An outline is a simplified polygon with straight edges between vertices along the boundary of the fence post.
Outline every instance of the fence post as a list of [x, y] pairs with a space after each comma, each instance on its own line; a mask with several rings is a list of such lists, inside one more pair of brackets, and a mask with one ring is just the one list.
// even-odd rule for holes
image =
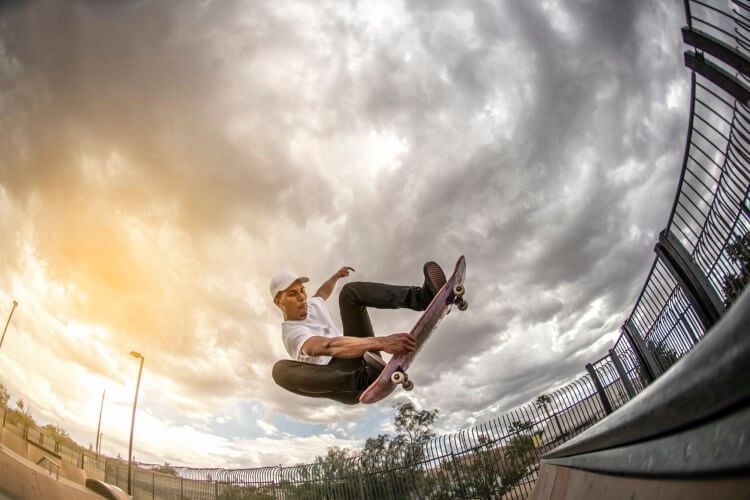
[[655, 251], [682, 289], [694, 308], [705, 330], [708, 331], [721, 317], [725, 311], [723, 304], [715, 290], [711, 286], [705, 275], [681, 243], [669, 230], [665, 229], [660, 233], [658, 241], [655, 246]]
[[634, 397], [636, 393], [628, 375], [619, 357], [616, 353], [614, 349], [610, 349], [609, 354], [613, 361], [616, 369], [624, 385], [630, 400]]
[[653, 353], [641, 336], [631, 318], [629, 318], [623, 326], [622, 329], [634, 350], [638, 355], [645, 369], [645, 373], [649, 378], [648, 383], [652, 382], [663, 373], [662, 369]]
[[593, 383], [597, 391], [605, 411], [607, 414], [611, 414], [613, 410], [611, 404], [604, 391], [604, 389], [592, 364], [586, 364], [586, 368], [591, 377]]

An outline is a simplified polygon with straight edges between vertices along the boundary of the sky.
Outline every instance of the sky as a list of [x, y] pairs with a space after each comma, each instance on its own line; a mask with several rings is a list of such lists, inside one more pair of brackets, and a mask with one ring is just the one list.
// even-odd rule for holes
[[[11, 395], [11, 408], [20, 398], [38, 423], [59, 425], [83, 446], [94, 445], [100, 410], [103, 453], [126, 457], [139, 360], [128, 354], [135, 350], [145, 357], [135, 423], [134, 452], [137, 461], [199, 467], [253, 467], [306, 463], [335, 446], [356, 450], [369, 437], [393, 431], [394, 404], [407, 401], [440, 412], [434, 431], [446, 434], [481, 423], [574, 379], [612, 346], [647, 277], [659, 231], [665, 228], [677, 187], [685, 143], [690, 95], [679, 28], [685, 24], [682, 6], [658, 1], [318, 1], [14, 1], [0, 3], [0, 131], [0, 319], [19, 301], [0, 351], [0, 381]], [[450, 272], [459, 256], [466, 255], [468, 312], [449, 314], [409, 371], [416, 389], [398, 392], [378, 404], [349, 406], [287, 393], [270, 379], [274, 362], [287, 356], [280, 338], [281, 315], [272, 302], [267, 285], [273, 273], [284, 268], [310, 277], [312, 291], [343, 265], [357, 270], [347, 279], [421, 286], [423, 262], [434, 259]], [[420, 313], [408, 310], [370, 312], [377, 335], [408, 331]], [[340, 283], [327, 305], [337, 323]]]

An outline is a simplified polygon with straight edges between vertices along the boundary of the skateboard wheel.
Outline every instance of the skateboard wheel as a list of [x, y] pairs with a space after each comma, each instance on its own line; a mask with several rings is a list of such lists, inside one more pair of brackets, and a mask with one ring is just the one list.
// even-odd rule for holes
[[469, 305], [467, 301], [463, 300], [459, 301], [461, 302], [457, 302], [457, 306], [460, 311], [464, 311], [467, 310], [468, 306]]
[[465, 287], [461, 284], [456, 284], [453, 289], [454, 295], [459, 298], [463, 296], [465, 292]]
[[404, 382], [402, 386], [404, 390], [409, 391], [410, 391], [414, 388], [414, 384], [412, 381], [406, 380], [408, 381]]
[[408, 379], [407, 378], [405, 373], [399, 371], [395, 371], [395, 372], [391, 374], [391, 382], [398, 385], [398, 384], [402, 384], [406, 383]]

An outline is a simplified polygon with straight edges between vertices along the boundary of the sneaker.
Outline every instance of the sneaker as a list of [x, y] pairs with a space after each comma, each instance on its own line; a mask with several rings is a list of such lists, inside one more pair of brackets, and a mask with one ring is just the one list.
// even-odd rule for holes
[[420, 299], [422, 310], [426, 308], [429, 305], [433, 298], [446, 282], [446, 277], [441, 267], [436, 263], [432, 261], [429, 261], [424, 264], [423, 269], [425, 280], [421, 290]]
[[378, 353], [372, 352], [366, 352], [363, 357], [365, 368], [364, 372], [365, 380], [362, 389], [366, 388], [376, 380], [386, 365], [386, 363]]
[[374, 352], [366, 352], [363, 357], [366, 364], [370, 367], [375, 368], [378, 372], [382, 371], [386, 367], [386, 363], [378, 353]]

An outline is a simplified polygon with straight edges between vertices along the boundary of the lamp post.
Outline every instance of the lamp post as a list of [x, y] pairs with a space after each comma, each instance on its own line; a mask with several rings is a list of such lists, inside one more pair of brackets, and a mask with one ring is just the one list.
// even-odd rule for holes
[[144, 357], [139, 353], [131, 350], [130, 355], [140, 360], [140, 364], [134, 400], [132, 413], [128, 459], [128, 495], [132, 495], [132, 460], [133, 438], [134, 425], [136, 410], [138, 394], [142, 370], [144, 362]]
[[0, 347], [1, 347], [7, 330], [12, 317], [14, 311], [18, 304], [17, 301], [13, 300], [13, 304], [12, 308], [5, 325], [2, 335], [2, 337], [0, 337]]
[[100, 445], [100, 437], [101, 421], [102, 417], [104, 400], [106, 392], [106, 390], [103, 391], [101, 406], [100, 405], [100, 410], [97, 430], [96, 443], [96, 458], [99, 459]]

